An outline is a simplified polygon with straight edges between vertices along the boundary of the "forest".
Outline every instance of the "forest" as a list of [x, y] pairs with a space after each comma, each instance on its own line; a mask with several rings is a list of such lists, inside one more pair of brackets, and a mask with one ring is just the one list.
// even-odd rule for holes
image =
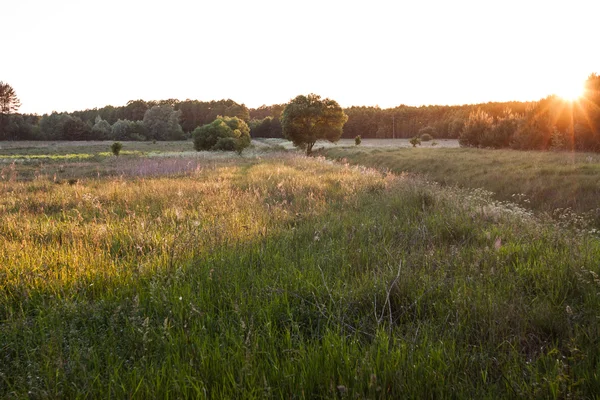
[[[572, 102], [553, 96], [532, 102], [492, 102], [468, 105], [432, 105], [419, 107], [403, 105], [386, 109], [370, 106], [353, 106], [343, 110], [349, 118], [343, 129], [342, 138], [410, 138], [427, 133], [435, 138], [457, 138], [464, 147], [531, 149], [545, 150], [554, 149], [600, 151], [600, 75], [591, 74], [585, 84], [585, 93], [578, 101]], [[54, 112], [48, 115], [3, 114], [0, 126], [0, 140], [187, 140], [195, 128], [213, 122], [218, 116], [239, 118], [248, 123], [252, 137], [283, 138], [280, 117], [286, 104], [263, 105], [257, 108], [250, 108], [231, 99], [214, 101], [184, 100], [171, 99], [156, 101], [140, 100], [130, 100], [125, 106], [111, 106], [67, 113]]]

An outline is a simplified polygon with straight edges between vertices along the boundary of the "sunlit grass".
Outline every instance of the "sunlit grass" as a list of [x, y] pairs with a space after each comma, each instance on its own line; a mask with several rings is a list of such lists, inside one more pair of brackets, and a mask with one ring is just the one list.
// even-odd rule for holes
[[593, 228], [600, 229], [600, 209], [599, 197], [600, 155], [592, 153], [584, 153], [467, 149], [347, 149], [329, 149], [323, 154], [336, 159], [344, 159], [350, 163], [388, 169], [397, 173], [406, 172], [420, 174], [443, 185], [456, 185], [467, 188], [483, 188], [493, 193], [493, 197], [498, 200], [518, 203], [528, 209], [554, 216], [559, 220], [572, 220], [575, 215], [582, 216]]
[[495, 203], [485, 191], [465, 191], [431, 184], [417, 178], [288, 154], [260, 158], [122, 159], [113, 177], [79, 175], [73, 185], [55, 183], [50, 175], [26, 181], [0, 180], [0, 397], [11, 398], [126, 398], [248, 398], [263, 397], [336, 398], [439, 398], [592, 397], [599, 391], [600, 243], [593, 235], [561, 229], [515, 205]]

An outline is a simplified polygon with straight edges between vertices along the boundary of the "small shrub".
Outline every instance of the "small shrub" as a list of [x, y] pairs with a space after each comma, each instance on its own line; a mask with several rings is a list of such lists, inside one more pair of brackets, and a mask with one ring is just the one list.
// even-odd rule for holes
[[414, 148], [416, 146], [421, 144], [421, 141], [419, 137], [417, 136], [416, 136], [411, 139], [410, 138], [410, 142]]
[[436, 134], [436, 130], [434, 127], [430, 126], [426, 126], [426, 127], [421, 128], [418, 133], [418, 135], [422, 141], [429, 141], [433, 139], [433, 136], [434, 138]]
[[357, 135], [355, 138], [355, 145], [357, 146], [361, 144], [362, 140], [360, 135]]
[[437, 141], [433, 141], [431, 144], [431, 146], [437, 146], [438, 144], [438, 142]]
[[114, 155], [118, 157], [121, 150], [123, 146], [120, 142], [114, 142], [111, 146], [111, 150]]

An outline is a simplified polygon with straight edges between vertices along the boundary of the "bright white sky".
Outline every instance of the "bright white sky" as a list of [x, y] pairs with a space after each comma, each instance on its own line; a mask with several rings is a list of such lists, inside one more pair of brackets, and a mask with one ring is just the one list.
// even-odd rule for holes
[[306, 0], [302, 1], [268, 0], [161, 0], [0, 0], [0, 17], [3, 30], [0, 63], [0, 79], [14, 88], [22, 103], [21, 112], [41, 113], [123, 105], [130, 99], [156, 100], [168, 98], [210, 100], [229, 98], [251, 107], [286, 102], [300, 94], [316, 93], [337, 100], [343, 107], [354, 105], [378, 105], [385, 108], [399, 105], [458, 104], [515, 100], [537, 100], [552, 93], [568, 95], [579, 88], [590, 73], [600, 71], [597, 17], [600, 11], [598, 0], [420, 0], [400, 1]]

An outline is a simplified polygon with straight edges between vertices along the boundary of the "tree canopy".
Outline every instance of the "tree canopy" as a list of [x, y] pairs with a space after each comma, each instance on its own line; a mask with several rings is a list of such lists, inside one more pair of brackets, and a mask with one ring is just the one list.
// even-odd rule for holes
[[18, 110], [21, 104], [13, 88], [8, 84], [0, 81], [0, 140], [5, 139], [6, 133], [6, 126], [8, 122], [8, 115]]
[[206, 150], [236, 151], [240, 154], [243, 149], [249, 146], [251, 141], [250, 136], [250, 130], [245, 121], [237, 117], [226, 117], [218, 116], [212, 123], [204, 125], [195, 129], [193, 133], [194, 147], [197, 151]]
[[293, 142], [295, 146], [305, 149], [308, 156], [311, 152], [313, 147], [317, 140], [327, 140], [331, 142], [337, 142], [342, 134], [343, 125], [347, 121], [348, 117], [336, 101], [327, 98], [323, 99], [319, 96], [315, 94], [310, 94], [306, 96], [300, 95], [293, 99], [285, 108], [283, 112], [281, 121], [284, 135], [287, 139]]
[[143, 124], [146, 130], [148, 138], [158, 140], [180, 140], [186, 138], [179, 123], [179, 119], [181, 115], [181, 111], [175, 111], [171, 105], [164, 104], [154, 106], [146, 111], [143, 120]]

